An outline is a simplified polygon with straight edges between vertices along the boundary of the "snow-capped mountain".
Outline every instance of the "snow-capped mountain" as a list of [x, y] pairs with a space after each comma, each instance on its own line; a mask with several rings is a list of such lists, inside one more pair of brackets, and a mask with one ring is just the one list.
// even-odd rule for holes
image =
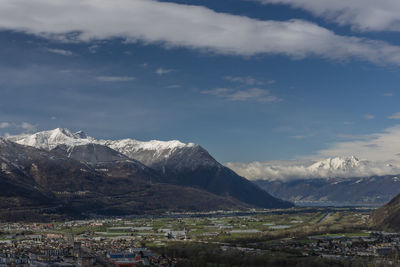
[[167, 152], [162, 156], [168, 157], [173, 150], [188, 147], [193, 147], [197, 145], [193, 143], [186, 144], [177, 140], [165, 141], [152, 140], [147, 142], [139, 141], [131, 139], [124, 139], [120, 140], [115, 140], [117, 141], [109, 140], [102, 140], [97, 142], [108, 146], [127, 155], [136, 153], [145, 150], [154, 151], [154, 153], [158, 153]]
[[153, 168], [165, 171], [167, 166], [171, 166], [175, 159], [176, 163], [174, 168], [181, 168], [185, 165], [190, 165], [191, 168], [200, 164], [203, 165], [209, 165], [216, 162], [212, 159], [210, 163], [210, 157], [198, 157], [202, 154], [198, 152], [203, 149], [198, 145], [191, 143], [186, 144], [176, 140], [168, 141], [163, 141], [153, 140], [146, 142], [139, 141], [131, 139], [124, 139], [122, 140], [100, 140], [98, 143], [109, 147], [125, 155], [130, 158], [133, 158]]
[[[54, 130], [40, 132], [30, 135], [11, 136], [8, 139], [22, 145], [35, 147], [58, 153], [86, 163], [97, 164], [103, 161], [103, 169], [113, 169], [115, 174], [119, 169], [109, 165], [116, 159], [120, 160], [120, 155], [111, 152], [119, 153], [152, 169], [158, 173], [159, 181], [169, 184], [198, 188], [220, 196], [229, 196], [248, 204], [265, 208], [278, 207], [289, 207], [293, 204], [275, 198], [257, 186], [216, 161], [206, 150], [199, 145], [191, 143], [186, 144], [176, 140], [170, 141], [159, 141], [155, 140], [144, 142], [132, 139], [114, 140], [97, 140], [88, 136], [83, 132], [73, 133], [66, 129], [58, 128]], [[125, 165], [123, 173], [130, 174]], [[112, 150], [105, 150], [104, 146]], [[106, 166], [103, 160], [107, 161]]]
[[15, 142], [22, 145], [25, 145], [48, 150], [51, 150], [60, 145], [74, 146], [87, 144], [96, 142], [96, 140], [92, 138], [87, 136], [84, 132], [80, 131], [75, 133], [71, 133], [68, 129], [62, 128], [57, 128], [53, 130], [39, 132], [34, 134], [27, 134], [12, 136], [7, 137], [8, 140]]
[[43, 131], [32, 134], [26, 134], [6, 137], [7, 139], [16, 143], [23, 145], [30, 146], [47, 150], [51, 150], [60, 145], [64, 145], [70, 148], [72, 147], [90, 144], [97, 144], [109, 147], [131, 158], [138, 154], [145, 152], [151, 152], [152, 159], [156, 157], [157, 161], [168, 158], [177, 150], [197, 147], [198, 145], [191, 143], [186, 144], [177, 140], [165, 141], [153, 140], [145, 142], [132, 139], [112, 140], [97, 140], [89, 136], [81, 130], [73, 134], [70, 130], [63, 128], [57, 128], [53, 130]]
[[325, 159], [317, 162], [306, 168], [310, 173], [312, 177], [333, 178], [341, 177], [341, 178], [358, 176], [360, 174], [367, 175], [371, 175], [375, 174], [372, 169], [372, 164], [368, 161], [364, 160], [360, 160], [354, 156], [348, 157], [338, 157]]
[[393, 164], [358, 159], [355, 155], [348, 157], [337, 157], [325, 159], [319, 161], [285, 162], [278, 162], [229, 163], [225, 164], [239, 174], [251, 180], [258, 185], [271, 194], [276, 197], [294, 202], [298, 204], [314, 205], [318, 204], [327, 205], [340, 203], [340, 205], [347, 204], [381, 204], [390, 199], [400, 192], [400, 168]]
[[58, 128], [53, 130], [43, 131], [29, 135], [8, 136], [7, 139], [22, 145], [30, 146], [47, 150], [52, 150], [61, 145], [66, 146], [68, 151], [73, 151], [73, 147], [91, 144], [96, 144], [106, 146], [130, 158], [137, 160], [150, 167], [161, 170], [165, 173], [172, 164], [174, 169], [182, 169], [187, 167], [192, 169], [201, 166], [216, 166], [218, 163], [209, 155], [207, 151], [202, 148], [198, 145], [193, 143], [184, 143], [177, 140], [165, 141], [153, 140], [145, 142], [132, 139], [112, 140], [97, 140], [89, 136], [82, 131], [73, 133], [67, 129], [62, 128]]
[[367, 163], [364, 161], [360, 161], [357, 157], [353, 156], [349, 156], [351, 157], [342, 157], [330, 158], [314, 163], [308, 168], [312, 171], [319, 171], [323, 170], [335, 172], [333, 171], [349, 171], [355, 168], [357, 168], [361, 165]]
[[317, 179], [322, 178], [326, 179], [337, 178], [343, 178], [366, 177], [377, 175], [381, 175], [400, 174], [400, 167], [394, 164], [390, 164], [386, 162], [377, 162], [359, 159], [353, 155], [348, 157], [338, 157], [323, 159], [319, 161], [289, 162], [262, 162], [240, 163], [226, 163], [227, 166], [239, 174], [251, 180], [286, 181], [315, 178]]
[[[89, 214], [112, 215], [125, 215], [151, 213], [158, 213], [168, 211], [189, 211], [232, 209], [254, 207], [236, 199], [217, 195], [197, 188], [185, 187], [158, 181], [158, 175], [151, 169], [121, 155], [116, 151], [104, 146], [93, 144], [76, 146], [64, 156], [63, 150], [64, 144], [50, 151], [20, 144], [0, 138], [0, 216], [3, 221], [8, 219], [35, 220], [45, 218], [52, 220], [56, 218], [80, 218]], [[100, 150], [100, 158], [91, 156], [97, 156]]]

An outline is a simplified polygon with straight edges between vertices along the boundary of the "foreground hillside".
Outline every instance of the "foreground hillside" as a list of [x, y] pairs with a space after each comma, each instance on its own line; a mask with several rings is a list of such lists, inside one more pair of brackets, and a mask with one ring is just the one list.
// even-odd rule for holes
[[371, 218], [372, 219], [372, 223], [377, 227], [381, 229], [395, 231], [400, 231], [400, 194], [399, 194], [388, 203], [376, 210], [373, 214]]

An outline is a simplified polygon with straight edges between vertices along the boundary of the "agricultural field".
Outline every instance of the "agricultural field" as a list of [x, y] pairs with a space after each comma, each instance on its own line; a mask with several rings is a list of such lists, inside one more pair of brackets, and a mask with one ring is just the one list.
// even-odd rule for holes
[[83, 247], [94, 254], [98, 253], [102, 254], [120, 252], [140, 248], [148, 249], [159, 255], [168, 255], [177, 262], [177, 266], [214, 266], [229, 262], [231, 266], [240, 265], [263, 266], [267, 263], [271, 266], [291, 266], [295, 263], [299, 266], [363, 266], [385, 265], [397, 259], [400, 236], [396, 233], [381, 232], [371, 226], [369, 217], [372, 210], [359, 208], [297, 208], [292, 210], [282, 211], [278, 210], [248, 213], [184, 214], [177, 214], [158, 217], [118, 218], [49, 223], [45, 224], [2, 224], [0, 242], [14, 242], [27, 236], [38, 235], [81, 242]]

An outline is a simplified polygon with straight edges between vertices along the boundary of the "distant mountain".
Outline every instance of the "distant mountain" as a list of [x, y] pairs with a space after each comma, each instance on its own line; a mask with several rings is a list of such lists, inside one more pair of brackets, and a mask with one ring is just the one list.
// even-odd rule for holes
[[360, 161], [357, 157], [353, 156], [348, 157], [343, 157], [329, 158], [315, 163], [308, 167], [309, 171], [315, 173], [319, 173], [323, 177], [329, 177], [327, 178], [336, 177], [342, 177], [347, 175], [357, 169], [367, 166], [368, 162], [364, 161]]
[[275, 197], [306, 205], [329, 204], [335, 205], [346, 204], [362, 204], [381, 205], [388, 201], [400, 192], [400, 169], [393, 165], [386, 163], [361, 160], [354, 156], [348, 157], [340, 157], [324, 159], [319, 161], [279, 162], [227, 163], [227, 165], [240, 174], [251, 180]]
[[394, 231], [400, 231], [400, 194], [395, 197], [388, 203], [378, 209], [373, 213], [371, 217], [371, 221], [375, 227], [379, 228], [383, 230]]
[[381, 205], [391, 199], [400, 192], [400, 176], [390, 175], [378, 176], [355, 178], [332, 178], [328, 179], [324, 178], [303, 179], [287, 181], [274, 181], [258, 180], [254, 182], [271, 194], [276, 197], [294, 202], [298, 204], [308, 205], [327, 204], [337, 205], [340, 204], [357, 204], [362, 205], [366, 204], [375, 205]]
[[10, 140], [22, 145], [45, 149], [51, 153], [73, 159], [92, 167], [97, 171], [109, 176], [129, 178], [129, 176], [135, 176], [137, 172], [146, 173], [151, 181], [180, 187], [191, 188], [202, 191], [206, 191], [214, 195], [218, 195], [225, 199], [230, 199], [246, 205], [265, 208], [281, 208], [292, 207], [291, 203], [273, 197], [259, 187], [220, 164], [202, 147], [193, 143], [185, 144], [178, 141], [156, 141], [142, 142], [131, 139], [117, 140], [96, 140], [81, 132], [73, 133], [66, 129], [58, 129], [40, 132], [31, 135], [11, 136]]
[[89, 137], [82, 131], [72, 133], [67, 129], [61, 128], [57, 128], [53, 130], [39, 132], [34, 134], [25, 134], [14, 136], [10, 136], [6, 138], [9, 140], [15, 142], [22, 145], [30, 146], [47, 150], [51, 150], [60, 145], [72, 146], [81, 145], [92, 143], [95, 141], [93, 138]]
[[361, 160], [354, 156], [350, 156], [348, 157], [339, 157], [323, 159], [319, 161], [304, 160], [302, 161], [280, 161], [262, 162], [240, 163], [226, 163], [225, 165], [244, 177], [253, 180], [284, 181], [315, 178], [323, 178], [327, 179], [336, 178], [345, 178], [364, 177], [390, 175], [395, 175], [400, 174], [400, 167], [387, 162], [377, 162], [365, 160]]

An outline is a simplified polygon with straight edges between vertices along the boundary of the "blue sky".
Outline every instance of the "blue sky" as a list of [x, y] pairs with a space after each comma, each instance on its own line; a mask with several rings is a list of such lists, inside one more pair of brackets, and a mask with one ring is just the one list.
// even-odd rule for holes
[[[31, 2], [27, 0], [0, 0], [0, 131], [2, 135], [64, 127], [74, 130], [83, 130], [93, 137], [113, 139], [130, 137], [141, 140], [159, 139], [163, 140], [178, 139], [182, 141], [199, 143], [207, 149], [220, 161], [243, 161], [289, 160], [311, 155], [332, 156], [352, 153], [357, 142], [374, 142], [379, 134], [398, 136], [399, 112], [400, 20], [400, 8], [395, 1], [384, 1], [387, 14], [374, 13], [377, 8], [373, 2], [366, 4], [361, 0], [328, 2], [278, 0], [180, 1], [120, 0], [106, 2], [98, 0], [61, 0], [56, 4], [49, 0]], [[361, 156], [373, 158], [379, 156], [360, 151]]]

